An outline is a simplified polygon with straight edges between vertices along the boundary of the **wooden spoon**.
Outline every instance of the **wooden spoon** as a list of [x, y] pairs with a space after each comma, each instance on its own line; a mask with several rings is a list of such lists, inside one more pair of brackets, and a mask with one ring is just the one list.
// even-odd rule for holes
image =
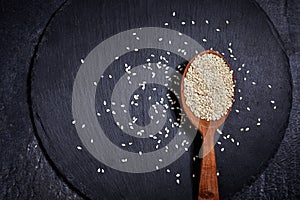
[[[222, 125], [228, 116], [231, 110], [231, 107], [224, 116], [218, 120], [214, 121], [209, 121], [203, 120], [197, 117], [192, 113], [190, 109], [186, 104], [184, 93], [184, 79], [188, 70], [195, 58], [204, 54], [213, 54], [218, 56], [222, 58], [230, 69], [231, 71], [231, 68], [229, 64], [223, 56], [217, 52], [212, 50], [207, 50], [198, 54], [189, 62], [184, 71], [183, 76], [181, 82], [181, 91], [182, 105], [187, 116], [194, 126], [198, 128], [202, 135], [203, 141], [202, 146], [202, 150], [203, 155], [200, 174], [200, 179], [198, 195], [198, 200], [208, 199], [219, 200], [218, 185], [216, 166], [216, 161], [214, 147], [214, 134], [219, 126]], [[233, 85], [234, 83], [234, 76], [233, 78]]]

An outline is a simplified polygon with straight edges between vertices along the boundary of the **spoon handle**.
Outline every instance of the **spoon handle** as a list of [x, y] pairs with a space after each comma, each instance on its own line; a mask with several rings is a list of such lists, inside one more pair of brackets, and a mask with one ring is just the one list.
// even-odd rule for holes
[[218, 184], [216, 166], [216, 162], [214, 146], [214, 134], [216, 130], [215, 128], [206, 128], [200, 127], [202, 128], [199, 128], [202, 133], [204, 137], [202, 147], [202, 152], [203, 154], [200, 172], [200, 179], [198, 195], [198, 200], [203, 200], [208, 199], [215, 200], [219, 200]]

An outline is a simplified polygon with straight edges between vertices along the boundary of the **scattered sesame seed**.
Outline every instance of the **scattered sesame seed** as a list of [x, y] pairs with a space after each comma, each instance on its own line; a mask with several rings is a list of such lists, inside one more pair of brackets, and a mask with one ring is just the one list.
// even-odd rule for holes
[[162, 41], [163, 39], [164, 38], [159, 38], [158, 41]]
[[221, 148], [221, 152], [222, 152], [226, 149], [224, 148], [225, 147]]
[[268, 85], [268, 86], [271, 90], [272, 86], [269, 84]]
[[127, 145], [123, 143], [120, 145], [124, 147]]
[[182, 21], [181, 24], [184, 25], [187, 23], [184, 21]]
[[85, 128], [86, 125], [84, 124], [82, 124], [81, 128]]
[[237, 112], [235, 113], [239, 113], [239, 110], [238, 109], [234, 110]]
[[249, 111], [251, 110], [250, 107], [245, 108]]
[[112, 75], [108, 75], [108, 76], [111, 80], [112, 76]]
[[256, 82], [252, 82], [252, 85], [256, 85]]
[[121, 162], [124, 163], [128, 161], [127, 158], [123, 158], [122, 160], [121, 158]]
[[139, 155], [141, 156], [142, 155], [142, 151], [139, 151]]
[[170, 169], [166, 169], [166, 172], [169, 173], [171, 172]]
[[246, 127], [245, 130], [247, 132], [251, 129], [248, 127]]
[[196, 22], [192, 20], [191, 22], [194, 26], [195, 23]]
[[115, 56], [115, 60], [118, 60], [119, 59], [118, 55], [116, 58]]
[[276, 102], [273, 100], [269, 101], [273, 104]]
[[82, 150], [82, 147], [81, 146], [77, 146], [78, 151], [79, 150]]
[[76, 122], [74, 119], [72, 122], [73, 126]]
[[262, 124], [259, 122], [258, 121], [257, 126], [260, 126]]
[[220, 32], [220, 29], [217, 28], [216, 31], [219, 32]]
[[224, 21], [227, 23], [225, 24], [229, 24], [229, 21], [228, 20]]
[[174, 11], [173, 10], [172, 16], [175, 17], [176, 16], [176, 12]]
[[169, 24], [167, 22], [163, 25], [168, 26]]
[[176, 175], [177, 178], [181, 176], [180, 175], [178, 172]]
[[176, 180], [177, 184], [180, 184], [180, 180], [178, 179]]
[[136, 32], [134, 32], [131, 34], [135, 36], [136, 34]]
[[203, 42], [207, 42], [207, 39], [203, 38], [202, 40]]
[[217, 172], [217, 176], [219, 176], [219, 172]]
[[276, 110], [277, 108], [277, 106], [274, 106], [273, 109]]
[[84, 59], [82, 59], [80, 60], [82, 64], [84, 63]]
[[209, 24], [209, 21], [207, 20], [204, 21], [206, 22], [204, 23]]
[[238, 142], [236, 144], [238, 147], [240, 143]]

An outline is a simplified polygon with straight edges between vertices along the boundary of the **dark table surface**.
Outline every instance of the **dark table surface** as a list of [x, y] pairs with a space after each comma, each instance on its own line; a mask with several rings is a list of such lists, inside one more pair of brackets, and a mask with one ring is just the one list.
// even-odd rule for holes
[[[66, 184], [64, 178], [54, 169], [52, 164], [48, 162], [47, 155], [41, 149], [33, 131], [28, 112], [26, 82], [27, 75], [31, 59], [44, 29], [48, 22], [64, 1], [57, 1], [47, 2], [41, 1], [29, 2], [11, 1], [9, 2], [1, 2], [1, 21], [0, 25], [1, 41], [0, 81], [1, 85], [0, 114], [1, 141], [0, 184], [0, 199], [82, 199], [81, 195], [70, 185]], [[298, 150], [300, 126], [299, 117], [300, 98], [299, 89], [300, 72], [298, 68], [300, 64], [300, 26], [299, 22], [300, 14], [300, 4], [296, 1], [263, 1], [258, 2], [268, 15], [279, 33], [290, 60], [290, 65], [293, 82], [293, 103], [290, 115], [290, 122], [278, 151], [264, 172], [256, 178], [255, 182], [234, 195], [233, 199], [295, 199], [299, 198], [299, 173], [296, 169], [299, 164]]]

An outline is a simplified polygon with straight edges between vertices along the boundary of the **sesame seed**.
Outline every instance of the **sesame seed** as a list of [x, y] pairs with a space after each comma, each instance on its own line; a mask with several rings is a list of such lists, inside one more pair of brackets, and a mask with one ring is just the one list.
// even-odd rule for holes
[[80, 60], [82, 64], [84, 63], [84, 59], [82, 59]]
[[176, 16], [176, 12], [174, 11], [173, 10], [172, 16], [175, 17]]
[[169, 24], [167, 22], [163, 25], [168, 26]]
[[81, 146], [77, 146], [78, 151], [79, 150], [82, 150], [82, 147]]
[[206, 22], [204, 23], [209, 24], [209, 21], [207, 20], [204, 21]]
[[82, 124], [81, 128], [85, 128], [86, 125], [84, 124]]
[[74, 119], [72, 122], [73, 126], [76, 122]]
[[238, 147], [240, 143], [238, 142], [236, 144]]
[[268, 86], [271, 90], [272, 86], [269, 84], [268, 85]]
[[221, 148], [221, 152], [222, 152], [226, 149], [224, 148], [225, 147]]
[[136, 34], [136, 32], [133, 32], [132, 35], [135, 36]]
[[196, 22], [192, 20], [191, 22], [194, 26], [195, 23]]
[[216, 31], [219, 32], [220, 32], [220, 29], [217, 28]]
[[202, 40], [203, 42], [207, 42], [207, 39], [203, 38]]
[[227, 20], [224, 22], [227, 24], [229, 24], [229, 21]]
[[171, 172], [170, 169], [166, 169], [166, 172], [169, 173]]
[[273, 109], [276, 110], [277, 108], [277, 106], [274, 106]]
[[273, 104], [276, 102], [273, 100], [269, 101]]
[[251, 110], [250, 107], [245, 108], [249, 111]]
[[118, 55], [116, 58], [115, 56], [115, 60], [118, 60], [119, 59]]
[[142, 151], [139, 151], [139, 155], [141, 156], [142, 155]]
[[251, 129], [248, 127], [246, 127], [245, 130], [247, 132]]
[[184, 25], [187, 23], [184, 21], [182, 21], [181, 24]]
[[158, 41], [162, 41], [163, 39], [164, 38], [159, 38]]
[[101, 115], [98, 111], [97, 114], [96, 112], [97, 116], [101, 116]]
[[176, 175], [177, 178], [181, 176], [180, 175], [178, 172]]
[[177, 184], [180, 184], [180, 180], [178, 179], [176, 180]]
[[235, 113], [239, 113], [239, 110], [238, 109], [234, 110], [237, 112]]
[[108, 76], [111, 80], [112, 76], [112, 75], [108, 75]]

